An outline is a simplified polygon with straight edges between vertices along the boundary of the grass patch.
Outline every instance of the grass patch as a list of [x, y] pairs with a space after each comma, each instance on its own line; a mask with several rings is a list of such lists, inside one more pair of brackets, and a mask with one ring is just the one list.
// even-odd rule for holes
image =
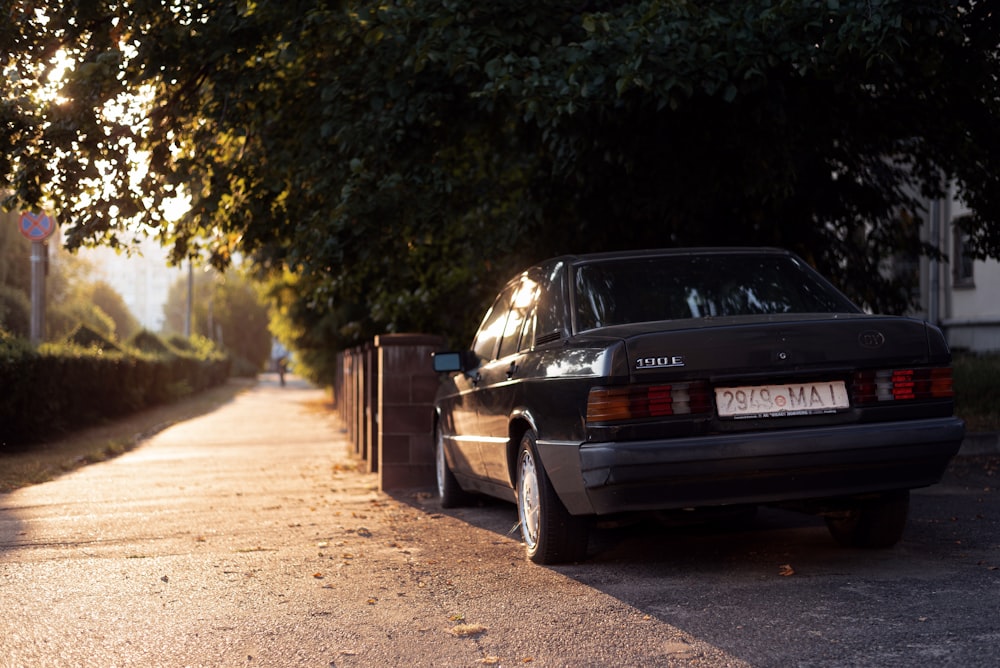
[[968, 432], [985, 432], [1000, 431], [1000, 354], [994, 353], [986, 354], [956, 353], [954, 357], [954, 381], [956, 408], [956, 414], [965, 420]]
[[181, 400], [137, 413], [131, 416], [86, 429], [58, 439], [27, 446], [16, 452], [0, 452], [0, 492], [9, 492], [19, 488], [48, 481], [68, 472], [86, 465], [111, 459], [132, 449], [140, 442], [172, 424], [208, 413], [234, 398], [239, 393], [253, 386], [256, 380], [240, 378]]

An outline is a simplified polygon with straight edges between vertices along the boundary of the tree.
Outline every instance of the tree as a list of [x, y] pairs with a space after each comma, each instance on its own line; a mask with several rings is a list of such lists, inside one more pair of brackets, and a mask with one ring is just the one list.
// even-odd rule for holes
[[71, 335], [78, 327], [83, 326], [110, 342], [120, 340], [116, 333], [116, 321], [90, 300], [76, 299], [48, 309], [46, 321], [46, 339], [54, 341], [60, 341]]
[[29, 338], [31, 325], [30, 278], [30, 241], [22, 236], [17, 229], [17, 214], [0, 212], [0, 329], [25, 339]]
[[[989, 3], [976, 0], [758, 0], [699, 3], [677, 0], [468, 3], [444, 0], [171, 3], [151, 0], [53, 2], [37, 12], [7, 1], [0, 12], [12, 18], [0, 31], [8, 82], [0, 111], [0, 181], [30, 205], [48, 197], [61, 210], [69, 244], [117, 243], [126, 220], [150, 230], [173, 247], [177, 260], [205, 250], [220, 268], [238, 251], [252, 258], [260, 271], [295, 275], [297, 332], [309, 345], [347, 345], [381, 331], [417, 329], [463, 336], [506, 274], [533, 259], [568, 251], [710, 243], [771, 243], [796, 250], [874, 310], [898, 310], [906, 306], [906, 285], [881, 271], [883, 260], [899, 250], [933, 253], [915, 234], [923, 197], [937, 195], [952, 181], [975, 211], [966, 224], [979, 254], [1000, 257], [1000, 103], [997, 84], [1000, 19]], [[58, 86], [59, 98], [39, 90], [62, 52], [77, 63]], [[168, 224], [162, 213], [165, 198], [189, 194], [192, 210], [182, 220]], [[137, 175], [132, 166], [143, 159], [149, 168]]]
[[113, 320], [116, 340], [125, 341], [142, 328], [141, 324], [128, 307], [120, 294], [110, 285], [103, 281], [99, 281], [91, 286], [91, 301]]
[[23, 292], [30, 296], [31, 284], [31, 242], [21, 234], [18, 228], [18, 213], [0, 212], [0, 284]]
[[215, 285], [213, 316], [226, 348], [247, 362], [257, 371], [262, 370], [270, 357], [271, 345], [268, 309], [258, 293], [258, 288], [235, 268], [230, 267]]
[[[223, 346], [255, 371], [261, 370], [269, 358], [271, 345], [268, 310], [252, 281], [243, 276], [237, 268], [231, 267], [223, 274], [209, 268], [192, 273], [192, 283], [191, 334], [201, 335]], [[164, 310], [166, 332], [178, 334], [183, 333], [187, 316], [189, 283], [185, 278], [174, 283], [170, 288]]]
[[31, 303], [29, 297], [22, 291], [0, 284], [0, 331], [4, 331], [19, 338], [28, 339], [31, 333]]
[[[167, 298], [163, 308], [164, 316], [163, 331], [167, 334], [176, 334], [180, 335], [198, 333], [199, 329], [198, 323], [206, 323], [201, 326], [202, 335], [208, 336], [209, 330], [207, 325], [207, 305], [211, 300], [214, 278], [210, 271], [192, 271], [185, 278], [176, 280], [169, 288]], [[189, 312], [189, 293], [191, 302]], [[208, 337], [215, 341], [214, 335]], [[190, 333], [186, 330], [190, 324]]]

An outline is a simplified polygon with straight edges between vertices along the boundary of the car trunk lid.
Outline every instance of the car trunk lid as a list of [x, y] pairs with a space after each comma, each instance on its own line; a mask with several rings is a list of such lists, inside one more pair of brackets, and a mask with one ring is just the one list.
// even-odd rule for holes
[[703, 378], [714, 382], [732, 377], [744, 378], [799, 375], [803, 373], [898, 364], [911, 365], [948, 362], [947, 348], [942, 345], [933, 350], [925, 323], [916, 320], [870, 316], [823, 315], [787, 317], [753, 316], [691, 321], [658, 326], [655, 331], [646, 331], [644, 326], [637, 326], [630, 332], [620, 331], [626, 345], [631, 382], [654, 382], [666, 378]]

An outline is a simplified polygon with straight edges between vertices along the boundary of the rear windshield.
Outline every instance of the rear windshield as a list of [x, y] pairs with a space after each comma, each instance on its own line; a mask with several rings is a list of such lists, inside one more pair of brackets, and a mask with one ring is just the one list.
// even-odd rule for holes
[[794, 257], [778, 255], [711, 254], [705, 255], [651, 257], [597, 261], [576, 266], [574, 282], [577, 331], [638, 322], [760, 314], [856, 312], [860, 310]]

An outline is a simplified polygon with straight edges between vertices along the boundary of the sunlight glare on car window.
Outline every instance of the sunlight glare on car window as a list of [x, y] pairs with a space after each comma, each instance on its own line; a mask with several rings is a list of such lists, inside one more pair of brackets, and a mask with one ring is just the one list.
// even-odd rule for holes
[[523, 309], [529, 307], [533, 302], [538, 290], [538, 285], [536, 282], [526, 278], [522, 282], [514, 296], [513, 303], [513, 308], [518, 309]]

